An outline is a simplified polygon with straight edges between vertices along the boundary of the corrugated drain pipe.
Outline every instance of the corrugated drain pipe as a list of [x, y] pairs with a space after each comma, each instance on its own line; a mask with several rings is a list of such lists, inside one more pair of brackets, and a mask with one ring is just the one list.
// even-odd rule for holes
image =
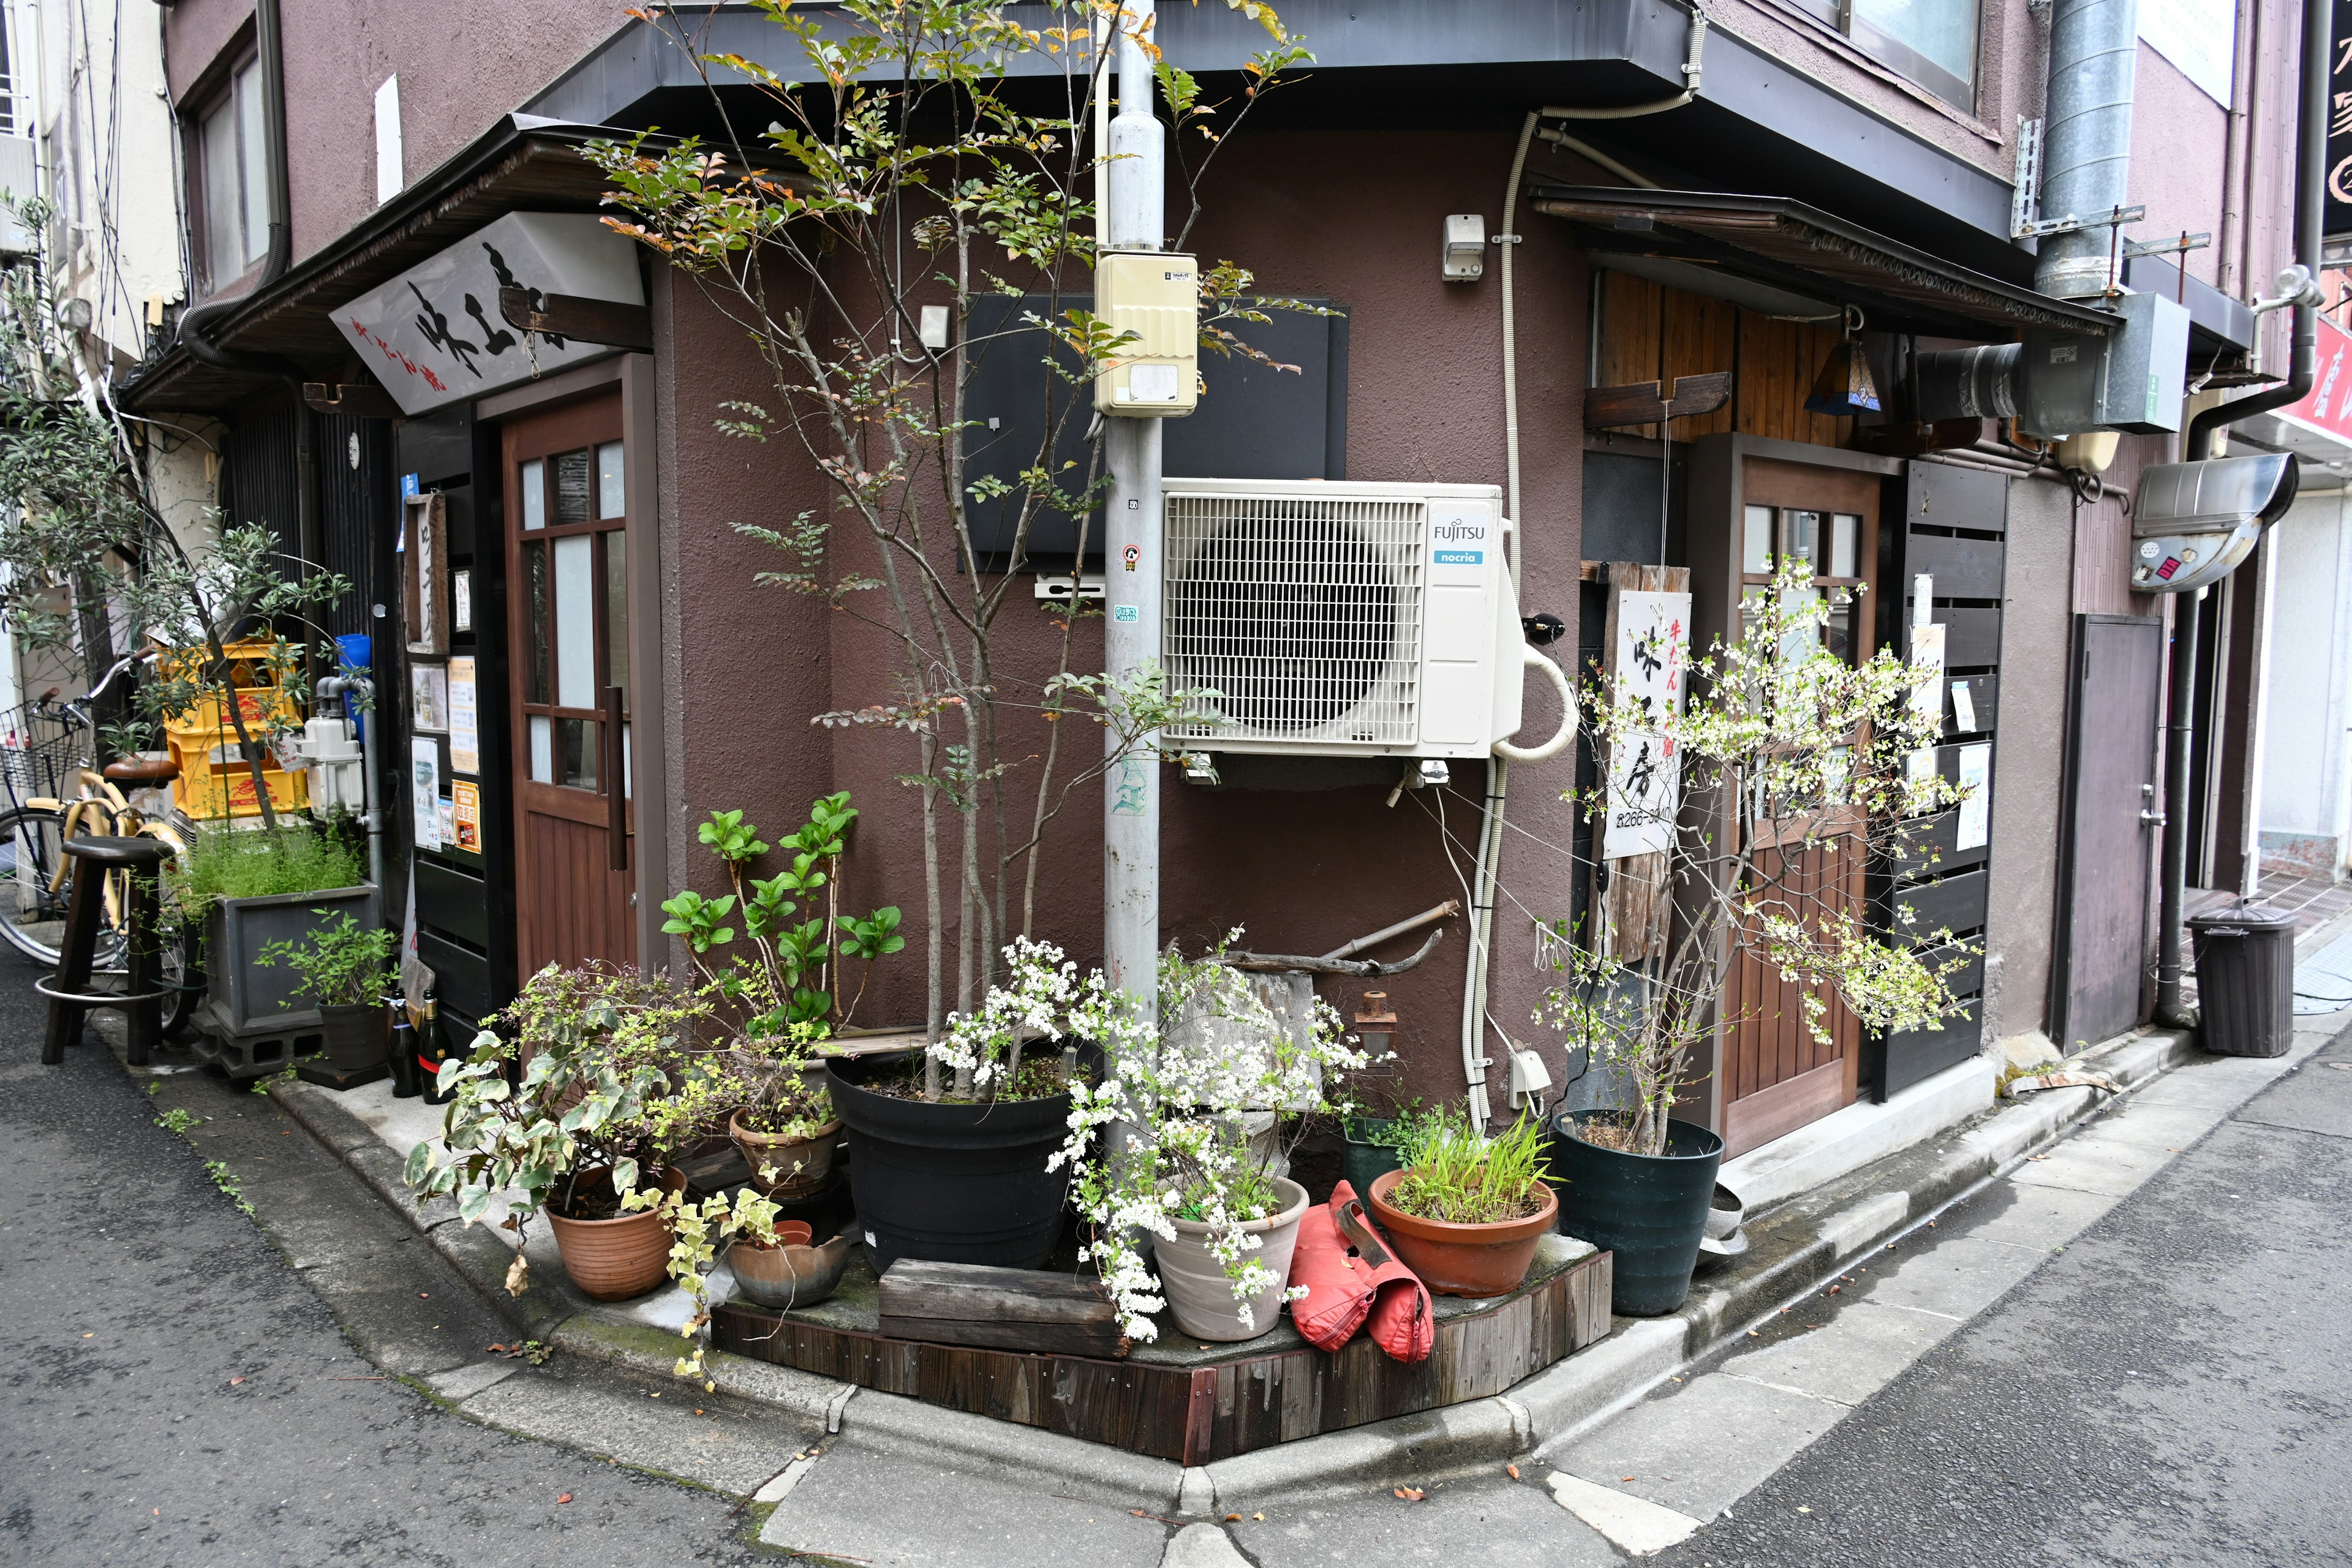
[[[1683, 71], [1687, 85], [1681, 94], [1645, 104], [1591, 110], [1548, 106], [1527, 115], [1511, 163], [1501, 221], [1500, 271], [1503, 381], [1507, 446], [1507, 496], [1511, 531], [1505, 543], [1515, 606], [1528, 529], [1521, 505], [1516, 349], [1515, 293], [1516, 212], [1528, 152], [1544, 118], [1617, 119], [1636, 117], [1678, 108], [1693, 100], [1700, 89], [1706, 16], [1696, 0], [1692, 0], [1688, 47]], [[1482, 1131], [1491, 1114], [1486, 1087], [1490, 1061], [1484, 1049], [1491, 935], [1510, 766], [1505, 757], [1490, 754], [1474, 879], [1461, 1041], [1469, 1119]], [[1655, 189], [1655, 184], [1563, 133], [1547, 132], [1547, 139], [1575, 151], [1635, 184]]]

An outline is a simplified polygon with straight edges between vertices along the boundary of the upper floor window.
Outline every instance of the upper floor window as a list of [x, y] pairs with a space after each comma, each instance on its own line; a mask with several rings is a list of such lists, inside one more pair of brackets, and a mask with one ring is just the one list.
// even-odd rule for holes
[[1866, 54], [1963, 110], [1974, 111], [1979, 14], [1979, 0], [1796, 0], [1799, 5], [1843, 32]]
[[262, 102], [262, 79], [258, 63], [250, 60], [236, 70], [218, 96], [198, 116], [199, 156], [191, 162], [199, 172], [198, 208], [208, 288], [215, 290], [233, 282], [267, 253], [270, 221], [268, 161]]

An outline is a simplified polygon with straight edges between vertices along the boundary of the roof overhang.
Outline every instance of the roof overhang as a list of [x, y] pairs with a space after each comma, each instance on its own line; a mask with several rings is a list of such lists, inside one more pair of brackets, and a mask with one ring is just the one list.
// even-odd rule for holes
[[1703, 270], [1745, 286], [1863, 310], [1871, 327], [1955, 337], [2008, 339], [2021, 327], [2106, 333], [2117, 323], [2116, 316], [1986, 276], [1790, 199], [1769, 196], [1607, 187], [1537, 186], [1531, 194], [1535, 210], [1570, 221], [1583, 247], [1603, 265], [1622, 257], [1626, 270], [1659, 272], [1661, 263]]
[[[332, 311], [510, 211], [595, 211], [610, 184], [579, 152], [585, 142], [613, 133], [604, 128], [555, 122], [519, 114], [508, 118], [327, 247], [306, 257], [276, 280], [255, 290], [212, 330], [212, 342], [231, 353], [278, 355], [329, 379], [352, 358], [352, 350], [332, 324]], [[283, 387], [273, 376], [206, 366], [176, 343], [116, 388], [117, 401], [134, 412], [222, 412]]]

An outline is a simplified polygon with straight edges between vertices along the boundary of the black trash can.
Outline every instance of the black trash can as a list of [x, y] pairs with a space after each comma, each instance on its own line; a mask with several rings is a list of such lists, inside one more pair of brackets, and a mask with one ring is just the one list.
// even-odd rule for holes
[[2292, 1043], [2294, 1026], [2294, 916], [2285, 911], [2253, 905], [2206, 911], [2185, 921], [2193, 941], [2203, 1048], [2215, 1054], [2263, 1058], [2283, 1056]]

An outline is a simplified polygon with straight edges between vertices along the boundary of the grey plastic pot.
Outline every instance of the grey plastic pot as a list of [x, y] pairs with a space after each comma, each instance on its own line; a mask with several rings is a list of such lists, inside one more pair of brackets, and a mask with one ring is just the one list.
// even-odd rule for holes
[[1272, 1182], [1282, 1207], [1276, 1215], [1244, 1225], [1243, 1229], [1260, 1237], [1260, 1248], [1244, 1256], [1263, 1265], [1275, 1278], [1275, 1283], [1249, 1299], [1250, 1326], [1244, 1326], [1239, 1300], [1223, 1265], [1210, 1250], [1210, 1225], [1175, 1218], [1175, 1238], [1154, 1238], [1154, 1268], [1177, 1323], [1188, 1334], [1206, 1342], [1229, 1342], [1253, 1339], [1272, 1330], [1279, 1320], [1298, 1231], [1309, 1197], [1304, 1186], [1286, 1177]]
[[367, 930], [380, 925], [378, 889], [370, 884], [342, 889], [216, 900], [209, 919], [204, 964], [211, 998], [222, 1025], [235, 1032], [289, 1032], [320, 1028], [320, 1010], [296, 998], [301, 977], [289, 963], [260, 968], [255, 962], [265, 943], [281, 940], [299, 944], [347, 914]]
[[1626, 1152], [1583, 1142], [1573, 1130], [1601, 1112], [1577, 1111], [1555, 1118], [1548, 1178], [1559, 1198], [1558, 1231], [1612, 1252], [1613, 1311], [1629, 1316], [1658, 1316], [1676, 1310], [1686, 1297], [1708, 1220], [1724, 1142], [1717, 1135], [1694, 1124], [1670, 1120], [1665, 1152], [1654, 1156]]

